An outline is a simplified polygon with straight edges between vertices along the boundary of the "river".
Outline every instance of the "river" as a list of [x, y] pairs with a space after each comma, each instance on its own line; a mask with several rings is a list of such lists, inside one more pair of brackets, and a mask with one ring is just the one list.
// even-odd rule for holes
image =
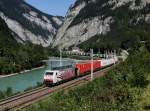
[[[43, 82], [43, 75], [45, 71], [45, 70], [50, 69], [53, 67], [56, 67], [60, 65], [59, 58], [50, 58], [48, 62], [47, 61], [47, 66], [46, 66], [43, 68], [27, 72], [20, 74], [19, 74], [12, 76], [4, 78], [0, 78], [0, 90], [3, 91], [7, 90], [8, 87], [11, 87], [13, 91], [13, 93], [19, 92], [23, 92], [26, 89], [30, 87], [33, 87], [37, 85], [37, 82], [41, 82], [39, 83]], [[62, 59], [62, 65], [70, 65], [74, 62], [72, 60], [68, 59]]]

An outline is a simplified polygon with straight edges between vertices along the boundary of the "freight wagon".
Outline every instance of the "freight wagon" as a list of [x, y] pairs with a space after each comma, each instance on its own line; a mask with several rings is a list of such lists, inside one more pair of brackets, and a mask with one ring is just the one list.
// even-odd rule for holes
[[[85, 63], [78, 63], [75, 65], [75, 69], [76, 71], [74, 72], [78, 73], [75, 75], [79, 76], [84, 75], [86, 73], [91, 71], [91, 61], [89, 61]], [[101, 67], [101, 62], [97, 60], [94, 60], [93, 63], [93, 70], [95, 70]]]

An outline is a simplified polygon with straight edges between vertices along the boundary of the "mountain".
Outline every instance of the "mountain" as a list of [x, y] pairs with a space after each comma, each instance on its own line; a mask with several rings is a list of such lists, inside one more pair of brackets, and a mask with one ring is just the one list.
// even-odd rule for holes
[[11, 31], [8, 27], [4, 20], [0, 17], [0, 58], [2, 56], [4, 52], [4, 48], [8, 49], [7, 48], [12, 46], [14, 47], [18, 45], [16, 44], [17, 42], [12, 35]]
[[23, 0], [0, 0], [0, 17], [5, 21], [9, 28], [13, 33], [14, 38], [19, 42], [23, 43], [25, 41], [29, 41], [35, 44], [40, 44], [44, 46], [46, 46], [50, 45], [58, 29], [62, 23], [63, 21], [63, 17], [59, 16], [54, 16], [46, 14], [40, 11], [28, 4]]
[[53, 46], [64, 47], [77, 46], [77, 45], [83, 48], [92, 47], [100, 47], [104, 48], [109, 47], [115, 47], [113, 48], [120, 47], [127, 48], [137, 41], [144, 41], [150, 38], [149, 36], [150, 34], [150, 0], [78, 0], [72, 5], [71, 5], [66, 16], [64, 20], [64, 22], [60, 29], [59, 29], [54, 42]]
[[43, 47], [44, 46], [32, 44], [31, 42], [25, 42], [24, 44], [17, 42], [13, 35], [14, 35], [13, 33], [8, 27], [4, 20], [0, 17], [0, 75], [4, 75], [13, 73], [17, 73], [24, 70], [28, 70], [32, 68], [38, 67], [44, 64], [40, 61], [43, 60], [48, 59], [48, 53], [49, 53], [48, 49]]

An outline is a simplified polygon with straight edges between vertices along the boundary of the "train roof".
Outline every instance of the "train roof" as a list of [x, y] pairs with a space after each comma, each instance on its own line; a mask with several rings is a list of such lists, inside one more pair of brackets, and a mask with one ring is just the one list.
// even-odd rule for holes
[[44, 72], [57, 72], [57, 70], [47, 70]]
[[72, 68], [72, 65], [68, 65], [66, 66], [62, 66], [51, 68], [54, 70], [58, 70], [65, 69]]
[[[75, 64], [82, 64], [91, 62], [91, 60], [83, 60], [81, 61], [80, 61], [77, 63]], [[100, 61], [100, 59], [98, 60], [92, 60], [95, 61]]]
[[60, 70], [63, 70], [73, 68], [73, 65], [69, 65], [65, 66], [61, 66], [52, 68], [52, 70], [58, 70], [56, 71]]

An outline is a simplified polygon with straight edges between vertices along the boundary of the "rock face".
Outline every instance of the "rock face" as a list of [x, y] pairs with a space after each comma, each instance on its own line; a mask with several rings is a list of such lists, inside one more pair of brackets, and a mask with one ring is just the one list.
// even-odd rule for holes
[[[0, 17], [0, 55], [1, 53], [0, 57], [4, 54], [5, 54], [4, 51], [3, 50], [7, 51], [6, 50], [9, 46], [11, 48], [13, 44], [14, 47], [17, 43], [17, 42], [12, 35], [11, 31], [10, 30], [4, 20]], [[4, 57], [5, 56], [7, 55], [4, 55]]]
[[63, 17], [48, 15], [40, 11], [26, 3], [24, 0], [0, 0], [0, 17], [5, 21], [9, 28], [14, 34], [13, 34], [16, 40], [23, 43], [25, 41], [29, 41], [35, 44], [40, 44], [44, 46], [49, 46], [51, 43], [53, 39], [56, 34], [58, 29], [63, 22]]
[[89, 39], [94, 36], [99, 35], [105, 35], [112, 30], [112, 25], [117, 22], [125, 21], [125, 18], [128, 25], [137, 25], [141, 23], [141, 21], [145, 22], [150, 23], [150, 0], [77, 0], [69, 9], [67, 14], [64, 20], [64, 22], [60, 29], [59, 29], [55, 40], [53, 45], [54, 47], [56, 46], [64, 48], [65, 47], [67, 48], [73, 45], [77, 45]]

